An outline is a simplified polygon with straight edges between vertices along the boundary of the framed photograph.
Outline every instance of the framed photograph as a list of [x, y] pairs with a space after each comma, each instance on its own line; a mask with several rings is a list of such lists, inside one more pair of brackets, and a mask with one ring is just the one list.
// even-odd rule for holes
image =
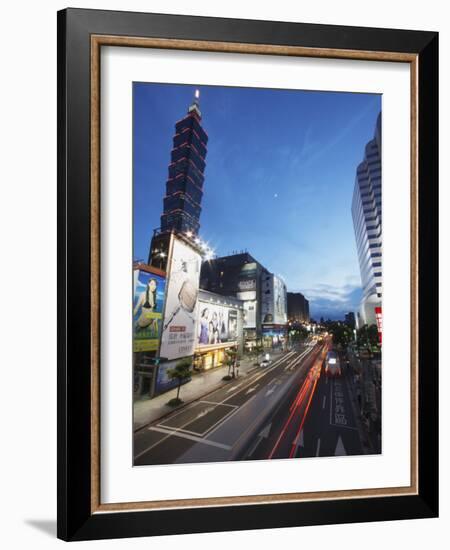
[[58, 315], [58, 535], [64, 541], [433, 517], [438, 515], [437, 229], [438, 225], [438, 34], [431, 32], [73, 9], [58, 12]]

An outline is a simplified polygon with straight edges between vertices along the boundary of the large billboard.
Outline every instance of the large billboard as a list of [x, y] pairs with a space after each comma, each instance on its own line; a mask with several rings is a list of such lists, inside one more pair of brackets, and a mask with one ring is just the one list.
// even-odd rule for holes
[[237, 310], [226, 306], [199, 301], [199, 319], [197, 331], [197, 344], [199, 347], [231, 341], [236, 341], [238, 336], [238, 314]]
[[375, 310], [375, 314], [379, 339], [380, 344], [382, 344], [382, 306], [378, 306], [374, 308]]
[[248, 291], [256, 290], [257, 286], [257, 266], [256, 262], [250, 262], [243, 265], [239, 274], [238, 287], [239, 291], [243, 292]]
[[261, 315], [262, 323], [268, 323], [283, 324], [287, 323], [287, 300], [286, 287], [282, 279], [270, 273], [266, 272], [262, 277], [261, 290]]
[[256, 328], [256, 319], [257, 301], [255, 300], [243, 302], [244, 312], [244, 328]]
[[146, 351], [157, 351], [162, 327], [162, 315], [164, 303], [165, 287], [166, 282], [164, 277], [149, 270], [135, 269], [133, 273], [134, 277], [133, 321], [133, 351], [137, 352]]
[[273, 278], [274, 304], [274, 323], [279, 324], [283, 324], [287, 323], [287, 295], [286, 286], [282, 279], [274, 275]]
[[168, 271], [168, 275], [165, 312], [163, 322], [160, 353], [160, 357], [170, 360], [193, 355], [196, 342], [196, 324], [198, 312], [198, 298], [201, 258], [200, 254], [187, 244], [174, 236], [172, 254]]

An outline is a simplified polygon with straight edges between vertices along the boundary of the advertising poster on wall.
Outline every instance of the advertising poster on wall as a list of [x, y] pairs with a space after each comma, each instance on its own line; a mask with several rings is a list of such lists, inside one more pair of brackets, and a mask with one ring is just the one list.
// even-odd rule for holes
[[198, 296], [201, 260], [200, 254], [187, 244], [175, 237], [174, 238], [172, 256], [168, 272], [166, 304], [162, 330], [160, 356], [170, 360], [193, 355], [196, 342], [196, 326], [198, 310]]
[[158, 274], [154, 273], [149, 270], [135, 269], [134, 274], [133, 322], [133, 351], [136, 352], [157, 350], [162, 327], [162, 315], [164, 302], [165, 288], [165, 278]]
[[205, 302], [200, 302], [199, 309], [200, 314], [198, 326], [197, 342], [199, 347], [232, 341], [237, 338], [237, 310], [221, 305], [215, 305]]
[[243, 265], [240, 272], [239, 276], [238, 287], [240, 292], [256, 290], [257, 282], [257, 265], [254, 261]]
[[382, 344], [382, 306], [378, 306], [374, 308], [375, 310], [375, 314], [379, 339], [379, 343]]
[[278, 324], [282, 324], [287, 323], [287, 295], [286, 288], [285, 284], [281, 278], [274, 276], [273, 279], [274, 303], [274, 323]]
[[285, 324], [287, 321], [287, 302], [286, 287], [282, 279], [272, 274], [268, 273], [262, 277], [262, 298], [261, 309], [262, 323], [268, 323]]
[[256, 299], [252, 301], [246, 301], [243, 303], [244, 309], [244, 329], [251, 328], [256, 328], [256, 314], [257, 304]]
[[[158, 394], [163, 393], [169, 390], [178, 386], [178, 379], [170, 379], [168, 372], [175, 367], [179, 360], [179, 359], [174, 361], [170, 361], [163, 363], [159, 364], [157, 374], [155, 385], [155, 393]], [[191, 380], [191, 377], [187, 377], [182, 383], [185, 383]]]

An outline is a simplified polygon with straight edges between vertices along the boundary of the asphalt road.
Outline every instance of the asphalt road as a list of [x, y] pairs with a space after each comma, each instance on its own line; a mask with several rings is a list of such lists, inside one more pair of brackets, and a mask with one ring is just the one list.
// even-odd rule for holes
[[267, 420], [274, 416], [278, 409], [284, 411], [291, 402], [309, 372], [322, 348], [314, 344], [308, 344], [297, 350], [287, 352], [267, 367], [257, 367], [244, 378], [236, 380], [179, 410], [173, 412], [154, 423], [136, 432], [134, 436], [134, 465], [205, 462], [244, 459], [249, 455], [251, 450], [259, 448], [259, 443], [267, 441]]
[[350, 374], [344, 370], [342, 376], [328, 378], [324, 373], [322, 365], [327, 348], [326, 346], [310, 367], [303, 382], [297, 389], [297, 393], [288, 404], [285, 400], [269, 419], [261, 432], [264, 436], [254, 447], [249, 449], [244, 458], [252, 460], [311, 457], [326, 457], [364, 454], [354, 410], [353, 391]]

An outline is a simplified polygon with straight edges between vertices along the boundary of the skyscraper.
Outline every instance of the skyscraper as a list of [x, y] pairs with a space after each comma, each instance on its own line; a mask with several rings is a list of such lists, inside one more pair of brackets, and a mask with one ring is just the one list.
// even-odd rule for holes
[[362, 300], [360, 306], [360, 319], [363, 324], [376, 324], [375, 307], [381, 306], [382, 292], [382, 232], [381, 169], [381, 112], [377, 119], [374, 136], [366, 145], [364, 159], [359, 165], [357, 169], [352, 205], [352, 213], [363, 291]]
[[161, 231], [166, 232], [170, 231], [190, 233], [195, 236], [198, 232], [204, 181], [205, 159], [207, 151], [206, 145], [209, 138], [201, 125], [201, 113], [199, 105], [199, 91], [196, 89], [194, 101], [189, 107], [187, 115], [176, 123], [168, 177], [166, 185], [166, 195], [164, 199], [164, 209], [161, 219]]

